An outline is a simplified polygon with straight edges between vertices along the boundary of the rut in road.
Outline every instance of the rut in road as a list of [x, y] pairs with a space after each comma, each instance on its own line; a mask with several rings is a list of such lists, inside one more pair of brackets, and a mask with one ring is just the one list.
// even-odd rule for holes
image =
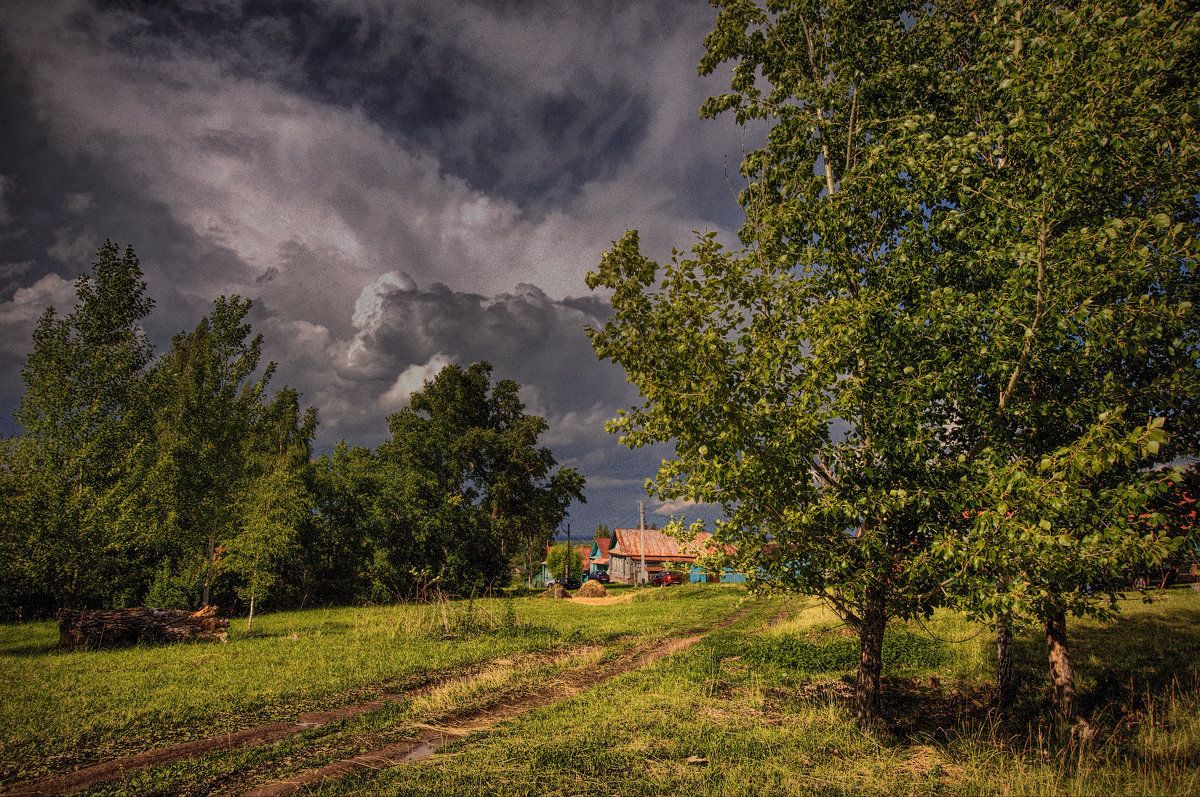
[[[292, 722], [273, 723], [195, 740], [101, 762], [72, 772], [11, 785], [0, 797], [56, 797], [72, 794], [132, 772], [157, 767], [219, 751], [235, 751], [278, 741], [290, 735], [381, 709], [385, 704], [403, 702], [422, 696], [454, 681], [468, 681], [486, 666], [486, 662], [463, 673], [436, 678], [416, 688], [384, 695], [379, 699], [328, 711], [305, 712]], [[532, 710], [563, 700], [593, 685], [644, 666], [660, 658], [690, 647], [708, 633], [668, 640], [614, 664], [602, 673], [588, 672], [560, 686], [534, 693], [515, 701], [496, 704], [459, 718], [455, 727], [420, 726], [418, 737], [296, 775], [290, 779], [256, 786], [247, 795], [290, 794], [304, 785], [339, 777], [364, 768], [378, 768], [417, 760], [435, 751], [438, 747]], [[540, 663], [551, 664], [579, 655], [579, 650], [533, 658]], [[748, 610], [743, 609], [712, 626], [709, 631], [725, 628], [744, 616]]]
[[[446, 683], [479, 671], [489, 663], [484, 663], [459, 673], [434, 678], [415, 688], [387, 694], [378, 699], [326, 711], [303, 712], [295, 721], [273, 723], [203, 738], [101, 762], [72, 772], [12, 785], [0, 793], [0, 797], [55, 797], [76, 793], [99, 783], [133, 772], [202, 756], [212, 752], [240, 750], [278, 741], [296, 733], [354, 717], [382, 708], [385, 704], [402, 702], [428, 694]], [[570, 658], [578, 651], [534, 657], [538, 661], [550, 664]]]
[[[435, 753], [444, 745], [464, 739], [472, 733], [489, 730], [504, 721], [564, 700], [586, 689], [623, 674], [638, 670], [659, 659], [686, 649], [700, 641], [710, 632], [696, 635], [669, 639], [613, 665], [602, 673], [592, 671], [582, 674], [568, 683], [534, 693], [512, 702], [500, 703], [457, 717], [454, 725], [440, 727], [421, 725], [417, 738], [399, 742], [318, 768], [298, 773], [286, 779], [261, 784], [243, 793], [240, 797], [278, 797], [291, 794], [308, 785], [343, 777], [362, 770], [376, 770], [415, 762]], [[709, 631], [727, 627], [743, 617], [749, 611], [744, 608], [714, 626]]]

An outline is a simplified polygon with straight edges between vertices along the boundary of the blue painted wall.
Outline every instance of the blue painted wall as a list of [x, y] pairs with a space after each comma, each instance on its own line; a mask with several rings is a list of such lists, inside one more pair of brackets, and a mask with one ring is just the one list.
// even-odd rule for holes
[[[719, 579], [719, 583], [745, 583], [746, 579], [744, 574], [736, 572], [729, 568], [723, 570]], [[692, 583], [707, 583], [707, 572], [694, 564], [690, 570], [689, 581]]]

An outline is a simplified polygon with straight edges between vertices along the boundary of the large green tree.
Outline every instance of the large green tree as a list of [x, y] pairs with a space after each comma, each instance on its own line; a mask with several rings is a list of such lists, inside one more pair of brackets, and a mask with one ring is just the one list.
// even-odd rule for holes
[[[737, 567], [770, 584], [822, 596], [860, 635], [857, 711], [864, 725], [878, 718], [882, 638], [888, 622], [955, 599], [985, 618], [1014, 617], [1061, 623], [1063, 613], [1103, 606], [1085, 587], [1118, 568], [1164, 555], [1164, 540], [1125, 521], [1158, 487], [1146, 466], [1195, 449], [1196, 358], [1194, 252], [1196, 233], [1195, 88], [1172, 71], [1194, 62], [1194, 18], [1170, 7], [1102, 26], [1108, 6], [1070, 12], [1059, 4], [1024, 12], [1020, 4], [730, 1], [723, 2], [700, 71], [733, 61], [731, 91], [709, 100], [701, 113], [769, 123], [768, 143], [744, 158], [742, 249], [729, 251], [710, 233], [663, 265], [644, 257], [635, 232], [618, 242], [587, 281], [612, 292], [613, 317], [591, 336], [598, 355], [623, 365], [643, 400], [609, 424], [628, 446], [672, 440], [677, 456], [663, 463], [653, 487], [661, 497], [719, 503], [728, 519], [716, 525], [716, 542], [734, 546]], [[1147, 91], [1129, 117], [1105, 115], [1121, 57], [1137, 61], [1122, 78]], [[1019, 489], [1037, 516], [1010, 520], [1003, 497]], [[1007, 59], [1034, 50], [1042, 60], [1014, 65]], [[1103, 44], [1120, 32], [1116, 55]], [[1015, 31], [1033, 19], [1038, 34]], [[1062, 502], [1087, 494], [1067, 512]], [[1044, 561], [1085, 563], [1043, 568]]]
[[90, 274], [82, 274], [75, 283], [77, 300], [73, 312], [62, 318], [50, 307], [39, 320], [22, 374], [25, 390], [15, 417], [24, 430], [8, 463], [26, 516], [4, 532], [13, 556], [2, 565], [7, 577], [22, 579], [42, 597], [30, 599], [46, 608], [57, 605], [84, 606], [129, 599], [139, 591], [137, 562], [147, 555], [140, 537], [132, 532], [120, 507], [135, 459], [151, 435], [144, 392], [152, 350], [140, 323], [152, 310], [138, 259], [130, 247], [122, 251], [108, 240], [100, 248]]
[[547, 424], [541, 417], [526, 414], [518, 396], [519, 385], [507, 379], [490, 384], [491, 365], [482, 361], [465, 368], [448, 365], [411, 397], [408, 407], [388, 417], [392, 437], [377, 450], [383, 466], [391, 469], [390, 548], [397, 552], [396, 561], [420, 567], [439, 590], [461, 594], [498, 588], [506, 583], [511, 559], [529, 538], [544, 540], [565, 516], [571, 501], [583, 501], [583, 477], [572, 468], [558, 467], [550, 449], [536, 445]]
[[248, 605], [247, 629], [251, 629], [256, 602], [268, 596], [276, 581], [280, 566], [293, 553], [301, 527], [311, 513], [312, 498], [306, 478], [312, 452], [311, 443], [316, 427], [316, 411], [301, 412], [298, 392], [284, 387], [263, 410], [245, 442], [245, 476], [235, 500], [238, 529], [228, 544], [227, 569], [243, 577], [239, 595]]
[[192, 331], [176, 334], [170, 352], [157, 364], [152, 378], [157, 415], [154, 453], [143, 482], [142, 501], [152, 517], [167, 561], [160, 579], [173, 584], [197, 584], [201, 606], [209, 603], [212, 584], [223, 570], [223, 554], [232, 553], [231, 568], [252, 583], [247, 600], [262, 594], [271, 578], [264, 565], [284, 557], [303, 514], [297, 507], [308, 500], [302, 469], [306, 468], [316, 424], [315, 410], [300, 411], [296, 392], [285, 387], [268, 401], [267, 388], [275, 367], [272, 362], [259, 372], [262, 338], [244, 321], [251, 308], [250, 299], [220, 297]]
[[566, 543], [561, 544], [552, 546], [546, 554], [546, 566], [551, 577], [560, 580], [568, 576], [581, 579], [583, 570], [583, 557], [577, 546], [568, 547]]
[[[1068, 7], [1050, 3], [945, 4], [926, 24], [955, 37], [939, 76], [939, 87], [953, 99], [938, 117], [913, 117], [896, 137], [916, 153], [910, 172], [914, 190], [940, 203], [927, 216], [932, 235], [928, 253], [912, 252], [959, 276], [959, 285], [930, 302], [929, 313], [946, 319], [939, 331], [954, 365], [946, 400], [956, 408], [963, 455], [977, 474], [974, 523], [963, 533], [943, 539], [938, 552], [964, 565], [948, 594], [982, 618], [1032, 620], [1044, 625], [1057, 700], [1069, 717], [1076, 711], [1065, 626], [1067, 614], [1104, 613], [1116, 606], [1099, 586], [1116, 584], [1118, 570], [1163, 557], [1175, 543], [1159, 518], [1144, 512], [1146, 500], [1167, 487], [1166, 475], [1151, 468], [1197, 452], [1196, 222], [1200, 146], [1194, 126], [1200, 99], [1192, 74], [1200, 58], [1200, 25], [1185, 5], [1090, 1]], [[926, 364], [913, 363], [920, 381]]]

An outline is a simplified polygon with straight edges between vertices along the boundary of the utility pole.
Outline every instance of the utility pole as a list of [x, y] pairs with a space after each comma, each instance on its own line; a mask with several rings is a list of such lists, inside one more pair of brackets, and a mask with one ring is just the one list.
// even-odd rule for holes
[[646, 580], [645, 545], [645, 530], [644, 507], [644, 501], [639, 501], [639, 513], [640, 519], [639, 526], [641, 561], [641, 566], [639, 579], [639, 583], [644, 584]]
[[566, 561], [564, 578], [570, 578], [570, 567], [572, 556], [570, 529], [570, 525], [568, 522], [567, 527], [566, 552], [565, 562]]

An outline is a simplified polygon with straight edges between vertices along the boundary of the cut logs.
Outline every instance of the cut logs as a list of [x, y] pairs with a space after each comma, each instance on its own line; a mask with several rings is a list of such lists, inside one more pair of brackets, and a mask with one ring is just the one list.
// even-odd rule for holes
[[78, 648], [103, 648], [142, 644], [159, 644], [187, 640], [227, 640], [228, 619], [217, 617], [217, 606], [207, 606], [195, 612], [150, 608], [140, 608], [82, 611], [64, 609], [59, 612], [60, 634], [59, 647], [71, 650]]

